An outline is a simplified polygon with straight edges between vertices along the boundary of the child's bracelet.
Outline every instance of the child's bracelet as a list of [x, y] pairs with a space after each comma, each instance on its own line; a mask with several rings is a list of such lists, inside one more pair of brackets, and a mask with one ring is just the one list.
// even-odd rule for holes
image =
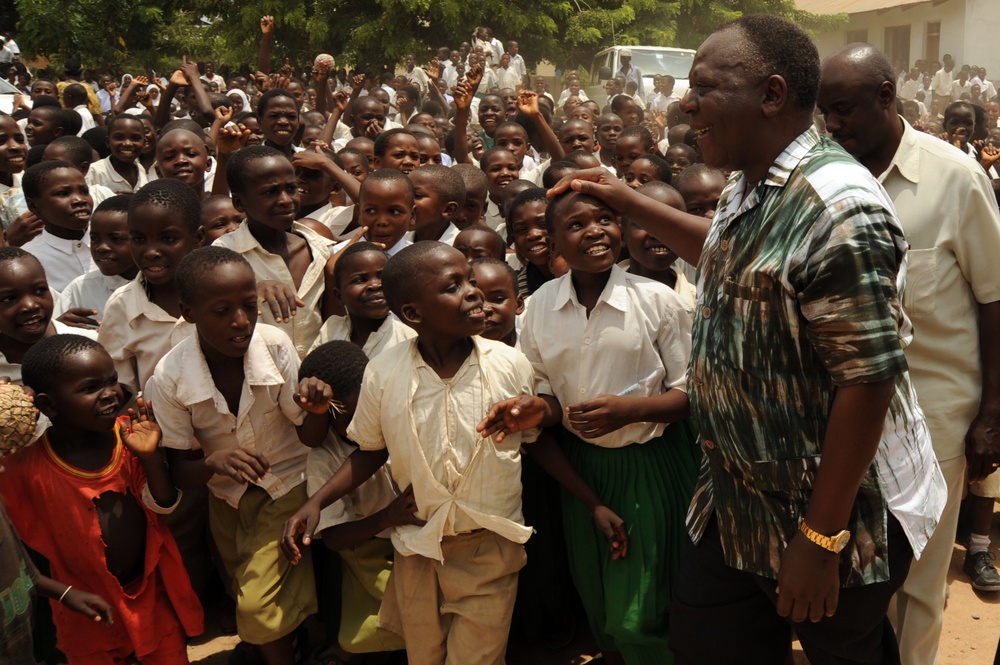
[[72, 588], [72, 585], [68, 585], [61, 595], [58, 600], [59, 604], [63, 603], [63, 601], [65, 597]]

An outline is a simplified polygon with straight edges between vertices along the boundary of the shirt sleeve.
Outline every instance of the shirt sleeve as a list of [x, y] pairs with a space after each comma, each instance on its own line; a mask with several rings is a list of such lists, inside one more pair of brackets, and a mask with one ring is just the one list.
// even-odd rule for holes
[[282, 374], [284, 381], [279, 392], [279, 405], [286, 417], [297, 426], [302, 425], [307, 413], [295, 403], [294, 396], [297, 392], [298, 384], [299, 358], [291, 340], [286, 335], [280, 346], [276, 348], [276, 360]]
[[868, 382], [876, 382], [897, 376], [907, 369], [898, 330], [901, 310], [895, 281], [903, 257], [896, 244], [902, 233], [890, 212], [875, 203], [854, 198], [837, 202], [830, 210], [835, 210], [830, 219], [818, 221], [806, 265], [807, 282], [798, 295], [799, 306], [807, 322], [806, 335], [835, 383], [842, 386]]
[[534, 327], [538, 324], [540, 303], [533, 298], [530, 303], [525, 314], [524, 324], [521, 331], [520, 344], [521, 350], [531, 366], [533, 372], [534, 384], [533, 394], [555, 396], [544, 364], [541, 357], [539, 346], [534, 334]]
[[138, 373], [135, 357], [126, 347], [126, 334], [129, 328], [131, 318], [125, 310], [122, 298], [113, 298], [109, 301], [104, 313], [104, 317], [98, 333], [98, 340], [112, 356], [118, 376], [119, 382], [129, 388], [134, 396], [143, 388], [138, 385]]
[[384, 387], [378, 376], [378, 372], [373, 371], [370, 364], [365, 371], [361, 389], [355, 413], [348, 427], [347, 436], [358, 445], [360, 449], [373, 451], [385, 449], [386, 445], [381, 422], [381, 399]]
[[664, 369], [666, 370], [665, 385], [667, 389], [675, 388], [687, 393], [687, 370], [692, 348], [692, 317], [679, 301], [675, 306], [668, 302], [665, 306], [665, 312], [660, 324], [657, 336], [657, 344]]
[[195, 435], [190, 411], [176, 399], [172, 386], [172, 381], [161, 374], [161, 365], [159, 364], [153, 376], [147, 381], [145, 393], [146, 399], [155, 405], [156, 420], [162, 431], [161, 447], [180, 450], [190, 450], [195, 448]]
[[975, 166], [974, 174], [968, 179], [969, 189], [960, 199], [964, 207], [956, 217], [960, 227], [955, 236], [957, 240], [955, 252], [957, 262], [977, 301], [982, 304], [990, 303], [1000, 300], [1000, 271], [996, 271], [996, 261], [1000, 251], [1000, 215], [991, 183], [985, 173]]

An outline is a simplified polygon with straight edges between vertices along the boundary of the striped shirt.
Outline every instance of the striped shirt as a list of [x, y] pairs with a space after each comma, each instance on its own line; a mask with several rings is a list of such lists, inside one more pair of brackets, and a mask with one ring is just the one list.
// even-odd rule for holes
[[777, 159], [764, 179], [747, 194], [744, 176], [734, 176], [722, 197], [699, 263], [689, 394], [706, 455], [688, 518], [690, 534], [697, 543], [714, 509], [728, 565], [745, 571], [776, 579], [782, 553], [807, 511], [832, 405], [838, 387], [894, 379], [896, 386], [875, 457], [864, 477], [848, 525], [853, 537], [841, 562], [844, 586], [856, 586], [888, 580], [886, 529], [888, 510], [900, 521], [918, 557], [935, 527], [945, 501], [945, 486], [932, 449], [929, 433], [910, 381], [903, 350], [913, 334], [898, 299], [905, 274], [906, 242], [889, 198], [867, 170], [852, 160], [840, 147], [811, 128], [795, 139]]

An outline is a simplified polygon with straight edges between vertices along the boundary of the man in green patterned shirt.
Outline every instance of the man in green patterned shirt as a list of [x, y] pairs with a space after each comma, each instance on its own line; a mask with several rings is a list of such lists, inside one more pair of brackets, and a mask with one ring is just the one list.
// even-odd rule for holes
[[933, 530], [944, 503], [945, 489], [909, 379], [903, 350], [911, 331], [898, 303], [906, 245], [889, 199], [869, 173], [811, 126], [819, 76], [818, 52], [805, 32], [774, 16], [754, 15], [724, 25], [705, 41], [695, 57], [682, 110], [689, 114], [707, 165], [735, 171], [708, 229], [702, 220], [651, 202], [594, 171], [578, 173], [570, 186], [608, 201], [698, 267], [698, 301], [689, 374], [692, 413], [702, 433], [705, 462], [687, 522], [693, 540], [677, 578], [670, 619], [670, 642], [679, 663], [782, 663], [788, 654], [792, 625], [811, 663], [899, 663], [896, 641], [885, 615], [889, 599], [905, 578], [912, 553], [918, 556]]

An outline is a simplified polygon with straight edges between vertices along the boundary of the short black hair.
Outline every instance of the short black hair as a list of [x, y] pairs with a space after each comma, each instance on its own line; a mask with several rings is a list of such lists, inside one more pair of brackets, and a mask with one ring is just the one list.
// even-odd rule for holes
[[441, 195], [443, 203], [456, 202], [460, 209], [464, 204], [466, 193], [465, 184], [460, 174], [454, 172], [451, 168], [436, 164], [426, 164], [415, 169], [429, 177], [435, 189]]
[[129, 203], [129, 215], [130, 221], [138, 208], [145, 205], [155, 205], [167, 208], [183, 221], [192, 234], [197, 232], [201, 225], [199, 197], [191, 187], [182, 181], [171, 179], [159, 179], [148, 183], [133, 194]]
[[[107, 144], [108, 128], [101, 126], [97, 126], [87, 130], [80, 136], [89, 143], [92, 149], [97, 152], [100, 158], [104, 158], [110, 156], [110, 148]], [[79, 114], [69, 111], [67, 117], [74, 121], [81, 121], [76, 126], [75, 130], [71, 128], [71, 132], [76, 135], [82, 127], [82, 121]]]
[[63, 91], [63, 99], [68, 104], [72, 103], [74, 100], [78, 102], [87, 100], [88, 96], [85, 87], [78, 83], [73, 83], [66, 86]]
[[820, 62], [817, 48], [807, 33], [791, 21], [773, 14], [750, 14], [726, 23], [716, 29], [716, 33], [733, 29], [741, 31], [745, 42], [740, 45], [750, 76], [761, 79], [776, 74], [785, 80], [789, 96], [798, 110], [810, 112], [814, 109], [820, 82]]
[[546, 188], [533, 187], [520, 192], [509, 205], [505, 221], [507, 230], [508, 239], [508, 243], [512, 241], [512, 219], [516, 211], [521, 207], [531, 202], [540, 201], [548, 202]]
[[613, 113], [618, 114], [626, 104], [631, 103], [635, 106], [637, 105], [634, 99], [627, 94], [619, 94], [612, 100], [610, 105]]
[[550, 200], [546, 209], [545, 218], [546, 229], [550, 237], [554, 237], [556, 226], [556, 212], [559, 206], [568, 198], [572, 196], [583, 197], [590, 199], [605, 207], [607, 204], [591, 195], [585, 194], [569, 189]]
[[944, 110], [942, 115], [943, 117], [943, 122], [947, 120], [948, 116], [960, 109], [966, 109], [972, 112], [975, 118], [976, 110], [975, 105], [967, 101], [956, 101], [949, 104]]
[[122, 114], [112, 116], [105, 125], [107, 131], [109, 135], [113, 132], [114, 125], [123, 122], [137, 122], [142, 130], [144, 130], [141, 119], [136, 116], [122, 113]]
[[524, 132], [526, 140], [528, 136], [528, 132], [526, 128], [517, 122], [508, 120], [502, 122], [496, 127], [494, 131], [494, 136], [500, 129], [512, 128], [516, 128]]
[[574, 162], [564, 160], [560, 160], [553, 163], [543, 172], [542, 182], [544, 189], [550, 189], [556, 185], [561, 179], [570, 173], [581, 170]]
[[519, 295], [518, 282], [518, 277], [516, 272], [506, 261], [497, 259], [492, 257], [479, 257], [472, 260], [470, 263], [474, 270], [477, 265], [487, 265], [499, 267], [507, 274], [511, 281], [512, 291], [515, 296]]
[[[647, 153], [636, 158], [633, 162], [634, 164], [642, 160], [649, 162], [653, 166], [657, 176], [657, 181], [667, 184], [671, 184], [672, 176], [671, 166], [666, 160], [658, 155]], [[687, 145], [686, 148], [690, 149]]]
[[483, 171], [470, 164], [457, 164], [450, 168], [455, 172], [459, 174], [463, 181], [466, 192], [466, 198], [470, 192], [480, 192], [485, 193], [488, 188], [488, 179]]
[[403, 306], [412, 302], [417, 293], [425, 289], [423, 275], [429, 256], [444, 247], [451, 247], [436, 241], [419, 241], [400, 250], [390, 258], [382, 272], [382, 287], [387, 302], [392, 313], [402, 320], [401, 310]]
[[484, 174], [487, 172], [488, 164], [491, 157], [502, 152], [506, 152], [513, 157], [513, 152], [503, 147], [495, 146], [484, 151], [481, 156], [479, 161], [480, 163], [480, 167]]
[[303, 360], [299, 369], [299, 380], [314, 377], [324, 382], [331, 388], [335, 399], [344, 399], [360, 390], [365, 369], [368, 363], [368, 358], [358, 346], [346, 340], [336, 340], [322, 344], [311, 351]]
[[130, 202], [134, 194], [131, 193], [112, 196], [104, 200], [94, 209], [93, 214], [101, 212], [114, 212], [128, 214]]
[[32, 100], [32, 106], [31, 110], [39, 110], [43, 108], [53, 108], [58, 110], [62, 110], [62, 107], [57, 97], [46, 95], [40, 95]]
[[91, 146], [87, 141], [80, 137], [75, 135], [70, 136], [64, 135], [55, 139], [48, 145], [57, 146], [67, 151], [74, 162], [78, 163], [91, 162], [93, 158], [93, 150]]
[[208, 292], [207, 285], [211, 285], [213, 281], [206, 278], [208, 272], [220, 266], [230, 264], [240, 264], [246, 266], [253, 275], [253, 270], [248, 261], [240, 254], [230, 249], [214, 245], [208, 245], [194, 250], [183, 258], [178, 265], [175, 280], [180, 300], [187, 305], [191, 305], [195, 303], [199, 294]]
[[191, 132], [204, 140], [204, 129], [196, 122], [187, 118], [181, 119], [174, 119], [165, 124], [159, 133], [160, 140], [169, 133], [173, 131], [183, 129]]
[[395, 169], [387, 168], [383, 168], [370, 172], [361, 184], [359, 195], [359, 202], [365, 191], [372, 183], [383, 182], [405, 182], [409, 197], [409, 205], [413, 206], [414, 190], [412, 182], [406, 175]]
[[373, 252], [384, 255], [388, 258], [388, 256], [382, 248], [372, 242], [362, 241], [346, 248], [334, 265], [334, 285], [340, 288], [340, 283], [346, 269], [345, 265], [350, 257], [366, 252]]
[[420, 92], [418, 87], [411, 84], [401, 86], [397, 91], [397, 96], [399, 92], [405, 93], [409, 99], [411, 99], [415, 103], [419, 102], [420, 98]]
[[655, 145], [655, 141], [649, 130], [639, 124], [625, 128], [618, 136], [617, 140], [624, 138], [634, 137], [639, 139], [644, 150], [649, 150]]
[[23, 174], [21, 184], [24, 195], [26, 199], [37, 199], [41, 194], [41, 189], [45, 182], [54, 170], [65, 168], [80, 173], [78, 169], [72, 164], [68, 162], [60, 160], [54, 160], [50, 161], [42, 162], [28, 168]]
[[273, 88], [264, 93], [258, 102], [257, 109], [257, 115], [262, 116], [265, 114], [267, 107], [274, 98], [282, 97], [290, 99], [296, 105], [296, 109], [298, 112], [298, 105], [293, 95], [284, 89], [278, 88]]
[[81, 335], [71, 334], [58, 334], [40, 340], [29, 348], [23, 357], [21, 369], [23, 383], [38, 393], [47, 393], [52, 391], [61, 380], [66, 359], [83, 351], [96, 350], [107, 354], [107, 351], [97, 341]]
[[29, 259], [37, 264], [41, 267], [40, 261], [32, 254], [18, 247], [8, 246], [0, 246], [0, 265], [10, 262], [17, 261], [24, 259]]
[[25, 157], [25, 168], [29, 168], [43, 161], [44, 152], [48, 144], [41, 144], [30, 147], [28, 150]]
[[345, 147], [337, 152], [338, 157], [342, 157], [344, 155], [350, 155], [360, 160], [362, 166], [364, 167], [366, 171], [370, 170], [370, 164], [366, 154], [355, 148], [349, 147]]
[[505, 257], [507, 249], [507, 243], [499, 233], [485, 224], [472, 224], [459, 232], [456, 236], [456, 239], [463, 234], [470, 233], [478, 233], [483, 234], [488, 238], [491, 252], [497, 257]]
[[673, 186], [678, 189], [682, 187], [689, 181], [703, 174], [714, 174], [719, 176], [725, 183], [726, 179], [725, 174], [721, 170], [710, 167], [703, 163], [699, 162], [685, 168], [674, 178]]
[[245, 146], [238, 150], [230, 157], [226, 166], [226, 178], [231, 192], [237, 194], [243, 193], [245, 184], [247, 168], [251, 162], [268, 158], [277, 158], [286, 159], [284, 155], [273, 147], [263, 145]]
[[390, 141], [396, 136], [401, 135], [408, 135], [412, 137], [414, 135], [407, 130], [400, 128], [395, 128], [385, 131], [378, 135], [374, 142], [373, 155], [376, 157], [383, 157], [389, 146]]

